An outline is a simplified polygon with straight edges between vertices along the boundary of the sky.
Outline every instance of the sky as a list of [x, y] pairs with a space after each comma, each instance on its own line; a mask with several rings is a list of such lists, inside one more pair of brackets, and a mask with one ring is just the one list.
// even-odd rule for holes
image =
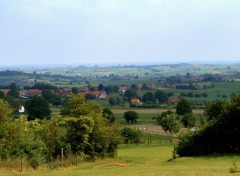
[[76, 64], [80, 65], [91, 64], [156, 63], [165, 63], [200, 62], [213, 63], [228, 62], [232, 61], [240, 63], [240, 0], [0, 0], [0, 65], [34, 65], [63, 64]]

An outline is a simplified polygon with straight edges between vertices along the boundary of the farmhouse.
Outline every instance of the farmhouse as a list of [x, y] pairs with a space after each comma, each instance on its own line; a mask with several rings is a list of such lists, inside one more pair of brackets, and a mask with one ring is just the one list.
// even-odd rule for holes
[[132, 99], [131, 99], [130, 103], [131, 101], [131, 104], [141, 104], [141, 103], [139, 99], [134, 99], [136, 98]]
[[72, 90], [72, 88], [60, 88], [62, 89], [58, 89], [54, 91], [56, 94], [64, 95], [68, 95]]
[[19, 93], [19, 97], [22, 98], [26, 98], [32, 96], [41, 96], [42, 94], [42, 90], [36, 89], [29, 89], [27, 90], [20, 90]]
[[119, 88], [119, 92], [125, 92], [128, 88], [125, 86], [120, 86]]
[[19, 114], [20, 113], [24, 113], [25, 111], [25, 109], [23, 105], [20, 105], [18, 109]]

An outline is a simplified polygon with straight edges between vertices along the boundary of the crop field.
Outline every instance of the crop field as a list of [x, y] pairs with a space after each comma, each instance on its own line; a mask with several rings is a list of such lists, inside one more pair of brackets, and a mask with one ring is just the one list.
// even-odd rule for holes
[[240, 155], [222, 155], [220, 156], [216, 155], [205, 157], [186, 157], [178, 158], [172, 161], [172, 153], [173, 147], [169, 145], [170, 146], [164, 146], [156, 144], [142, 144], [138, 145], [121, 145], [119, 149], [117, 158], [111, 159], [98, 160], [95, 162], [81, 162], [78, 166], [66, 167], [61, 167], [53, 171], [47, 168], [40, 168], [37, 170], [27, 170], [22, 173], [18, 172], [6, 172], [2, 169], [1, 176], [71, 176], [77, 176], [81, 175], [94, 176], [137, 176], [141, 175], [148, 176], [164, 176], [168, 175], [173, 176], [190, 176], [194, 175], [203, 176], [218, 176], [239, 175], [240, 172], [234, 174], [230, 173], [230, 168], [232, 168], [234, 162], [239, 168], [240, 162]]

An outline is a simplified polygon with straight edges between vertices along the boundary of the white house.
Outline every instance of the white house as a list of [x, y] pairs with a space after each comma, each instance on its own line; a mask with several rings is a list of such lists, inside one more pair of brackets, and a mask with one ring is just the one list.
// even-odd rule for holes
[[23, 105], [20, 105], [18, 109], [19, 114], [20, 113], [24, 113], [25, 111], [25, 109]]

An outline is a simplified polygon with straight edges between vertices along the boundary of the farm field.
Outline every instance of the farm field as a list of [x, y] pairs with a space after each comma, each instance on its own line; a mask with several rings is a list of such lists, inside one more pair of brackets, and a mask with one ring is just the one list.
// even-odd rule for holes
[[[75, 176], [83, 175], [94, 176], [124, 176], [128, 175], [135, 176], [141, 175], [148, 176], [170, 175], [177, 176], [187, 176], [194, 175], [203, 176], [232, 175], [229, 170], [235, 162], [239, 167], [240, 160], [240, 156], [225, 156], [193, 157], [188, 157], [178, 158], [174, 160], [171, 160], [173, 147], [171, 146], [164, 146], [153, 144], [142, 144], [140, 145], [121, 145], [118, 152], [118, 157], [115, 159], [111, 159], [99, 160], [94, 163], [90, 162], [84, 162], [79, 164], [79, 166], [75, 166], [66, 168], [60, 168], [54, 171], [50, 170], [41, 170], [41, 169], [34, 171], [24, 171], [23, 173], [15, 172], [2, 172], [1, 175], [4, 176], [70, 176], [68, 175]], [[234, 175], [239, 175], [240, 173], [235, 173]]]

